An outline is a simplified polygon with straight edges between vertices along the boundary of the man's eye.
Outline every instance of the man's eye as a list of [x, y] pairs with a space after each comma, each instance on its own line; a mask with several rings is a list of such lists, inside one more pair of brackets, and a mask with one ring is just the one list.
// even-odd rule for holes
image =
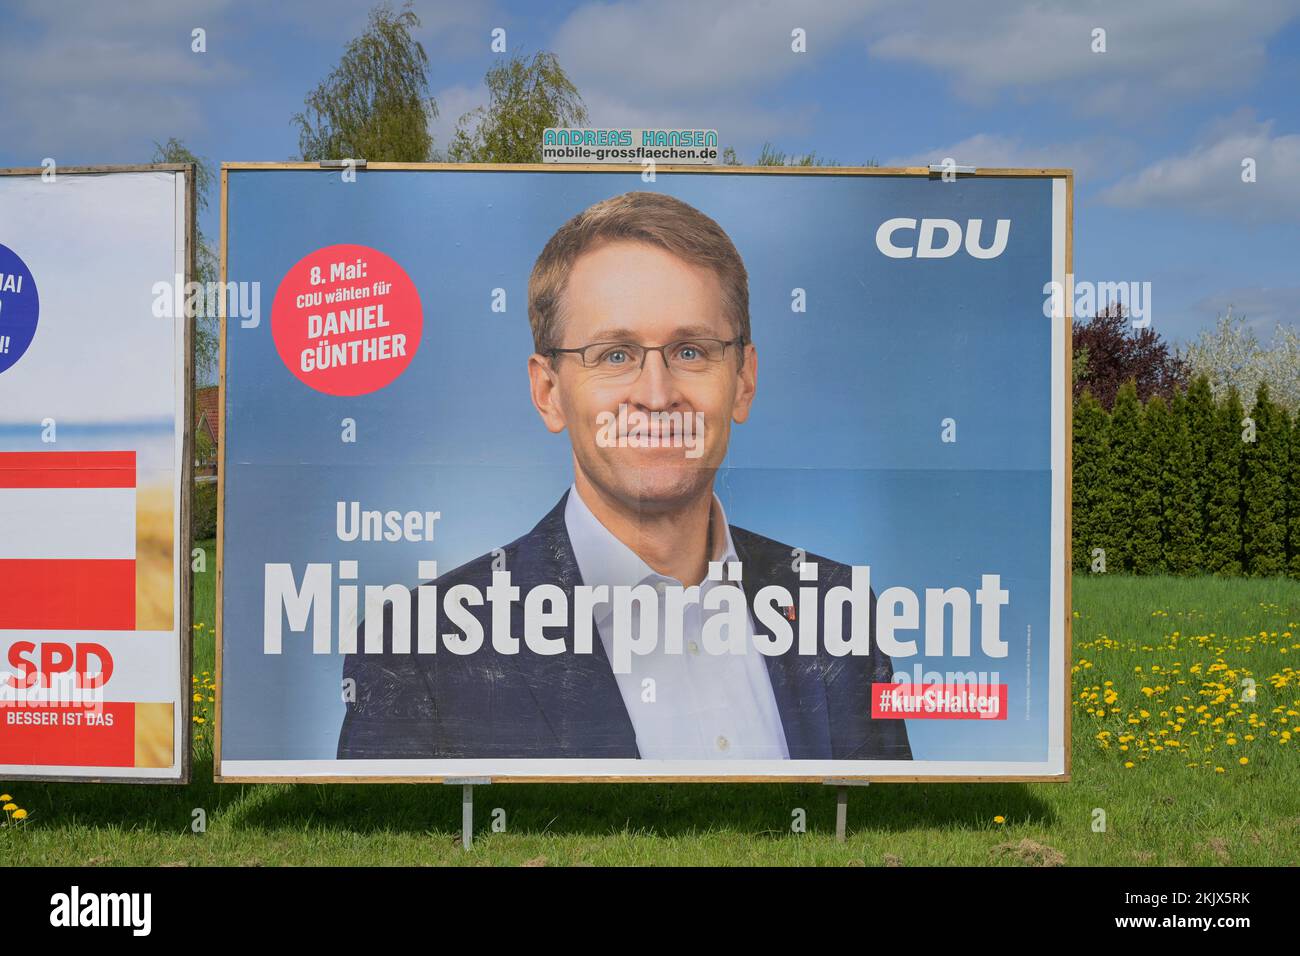
[[676, 357], [681, 361], [688, 363], [696, 362], [704, 358], [705, 354], [701, 347], [692, 343], [683, 343], [676, 348]]
[[600, 360], [601, 364], [614, 365], [619, 365], [624, 364], [630, 359], [627, 350], [622, 348], [614, 348], [603, 353]]

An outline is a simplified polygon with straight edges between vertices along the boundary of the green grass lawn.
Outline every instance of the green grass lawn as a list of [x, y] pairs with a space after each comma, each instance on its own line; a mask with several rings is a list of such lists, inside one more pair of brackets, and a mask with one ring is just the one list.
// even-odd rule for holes
[[[882, 784], [850, 791], [848, 843], [834, 840], [835, 789], [816, 785], [499, 785], [476, 790], [476, 843], [468, 854], [459, 847], [460, 787], [428, 785], [213, 785], [209, 701], [197, 703], [193, 781], [186, 787], [0, 782], [0, 788], [30, 813], [22, 826], [0, 828], [0, 857], [8, 864], [539, 864], [1014, 865], [1282, 865], [1300, 862], [1300, 742], [1291, 738], [1300, 716], [1300, 583], [1283, 581], [1079, 576], [1074, 583], [1073, 781], [1066, 784]], [[201, 685], [213, 667], [213, 550], [209, 541], [209, 570], [195, 581], [195, 674]], [[207, 832], [196, 836], [189, 827], [196, 808], [207, 813]], [[790, 832], [794, 809], [807, 812], [808, 833]], [[491, 813], [504, 809], [507, 831], [490, 832]], [[1105, 832], [1094, 830], [1097, 809], [1105, 812]], [[1242, 698], [1253, 679], [1254, 701]]]

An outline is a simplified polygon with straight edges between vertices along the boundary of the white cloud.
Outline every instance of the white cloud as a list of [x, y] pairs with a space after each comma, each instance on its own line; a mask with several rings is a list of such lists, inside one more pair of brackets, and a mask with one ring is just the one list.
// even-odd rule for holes
[[[728, 97], [708, 96], [695, 99], [681, 98], [651, 102], [632, 101], [599, 89], [583, 94], [592, 126], [625, 126], [635, 128], [713, 128], [719, 131], [722, 146], [761, 141], [783, 136], [795, 136], [808, 132], [814, 111], [806, 109], [765, 107]], [[752, 161], [755, 157], [742, 152], [742, 158]]]
[[480, 106], [485, 106], [488, 101], [488, 92], [486, 86], [481, 85], [476, 88], [460, 85], [455, 85], [437, 91], [432, 94], [440, 111], [438, 117], [431, 121], [428, 128], [434, 140], [434, 148], [441, 153], [445, 153], [451, 142], [458, 120], [466, 113]]
[[973, 165], [979, 167], [1028, 167], [1073, 169], [1079, 179], [1103, 176], [1132, 162], [1136, 154], [1136, 147], [1130, 141], [1107, 137], [1101, 137], [1062, 143], [1027, 143], [1018, 137], [980, 133], [950, 144], [892, 157], [881, 163], [885, 166], [922, 166], [941, 162], [950, 156], [959, 165]]
[[[250, 39], [277, 35], [287, 44], [305, 32], [318, 45], [322, 36], [337, 38], [339, 56], [347, 40], [364, 30], [371, 5], [348, 0], [286, 0], [250, 8], [227, 0], [139, 0], [80, 4], [74, 14], [63, 4], [32, 0], [14, 0], [6, 6], [0, 37], [0, 88], [10, 92], [0, 113], [0, 140], [34, 166], [47, 155], [65, 163], [148, 158], [138, 154], [140, 142], [172, 136], [187, 138], [204, 132], [205, 107], [219, 90], [247, 92], [247, 82], [264, 64], [240, 62]], [[417, 10], [423, 24], [415, 33], [433, 59], [487, 54], [490, 27], [511, 22], [490, 4], [422, 3]], [[207, 52], [191, 51], [191, 31], [198, 26], [207, 32]], [[319, 74], [302, 79], [304, 92], [337, 62], [333, 56]], [[451, 126], [463, 110], [453, 95]]]
[[[571, 79], [582, 92], [593, 124], [647, 127], [674, 126], [718, 128], [723, 144], [744, 147], [769, 139], [806, 132], [817, 109], [815, 104], [773, 107], [763, 95], [800, 72], [816, 70], [828, 55], [863, 37], [863, 25], [874, 9], [895, 0], [858, 1], [820, 0], [795, 5], [718, 0], [704, 4], [693, 0], [628, 0], [616, 3], [587, 4], [576, 9], [558, 28], [550, 43]], [[792, 30], [805, 30], [807, 53], [792, 52]]]
[[[554, 49], [566, 69], [589, 86], [615, 90], [624, 95], [638, 92], [645, 101], [661, 95], [671, 98], [772, 86], [796, 70], [813, 67], [822, 55], [858, 35], [873, 9], [893, 0], [854, 3], [843, 0], [813, 0], [795, 5], [739, 0], [627, 0], [613, 4], [599, 3], [579, 7], [559, 26], [553, 39]], [[791, 32], [799, 27], [807, 34], [807, 53], [793, 53]]]
[[[630, 124], [635, 116], [672, 117], [691, 126], [706, 123], [728, 133], [744, 127], [764, 139], [789, 131], [790, 113], [770, 106], [772, 91], [856, 47], [877, 60], [919, 65], [950, 77], [957, 95], [984, 102], [1005, 93], [1022, 100], [1053, 96], [1077, 110], [1139, 120], [1157, 106], [1249, 86], [1267, 61], [1267, 41], [1300, 10], [1296, 0], [1258, 0], [1247, 14], [1217, 0], [1150, 0], [1125, 6], [1093, 0], [1056, 4], [1019, 0], [975, 6], [966, 0], [939, 0], [921, 5], [900, 0], [823, 0], [797, 5], [731, 0], [625, 0], [579, 5], [558, 27], [550, 44], [584, 95], [624, 110], [604, 121]], [[807, 53], [792, 53], [790, 33], [796, 26], [807, 31]], [[1093, 29], [1106, 29], [1106, 53], [1092, 53]], [[1022, 145], [1013, 151], [1020, 156], [1046, 151]]]
[[[1185, 154], [1161, 159], [1103, 191], [1102, 200], [1112, 205], [1127, 207], [1166, 207], [1249, 222], [1290, 221], [1300, 218], [1300, 134], [1273, 135], [1273, 120], [1259, 122], [1242, 113], [1213, 125], [1205, 140]], [[1243, 160], [1254, 159], [1256, 182], [1243, 182]]]
[[191, 51], [191, 30], [200, 25], [208, 29], [230, 6], [229, 0], [146, 0], [137, 4], [91, 4], [78, 9], [74, 15], [59, 5], [26, 1], [7, 13], [6, 27], [0, 34], [0, 88], [11, 91], [0, 114], [0, 139], [22, 146], [34, 166], [45, 156], [59, 157], [75, 149], [74, 162], [115, 155], [124, 146], [136, 146], [142, 137], [184, 136], [202, 128], [198, 91], [229, 83], [243, 72], [213, 47], [201, 54]]
[[[870, 54], [882, 59], [917, 63], [951, 76], [957, 94], [982, 101], [1003, 90], [1029, 97], [1046, 93], [1061, 96], [1085, 112], [1138, 115], [1168, 100], [1247, 87], [1258, 75], [1267, 58], [1266, 42], [1282, 25], [1300, 13], [1295, 0], [1259, 0], [1245, 9], [1215, 0], [1150, 0], [1122, 5], [1094, 0], [1057, 4], [1022, 2], [978, 5], [959, 0], [889, 11], [869, 43]], [[1093, 30], [1105, 30], [1106, 52], [1093, 52]]]
[[1264, 341], [1268, 340], [1277, 324], [1300, 326], [1300, 287], [1242, 287], [1205, 297], [1192, 306], [1192, 310], [1209, 328], [1217, 318], [1231, 310], [1232, 314], [1242, 317]]

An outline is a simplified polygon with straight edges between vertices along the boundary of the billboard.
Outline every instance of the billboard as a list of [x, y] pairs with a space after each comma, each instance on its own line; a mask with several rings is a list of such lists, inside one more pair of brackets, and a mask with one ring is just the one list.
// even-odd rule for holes
[[189, 322], [172, 307], [191, 269], [192, 187], [188, 165], [0, 171], [0, 777], [184, 782], [188, 777], [189, 621], [188, 508]]
[[224, 320], [217, 767], [218, 779], [406, 780], [488, 776], [495, 780], [1065, 779], [1068, 769], [1068, 317], [1057, 295], [1069, 270], [1071, 174], [1062, 170], [992, 170], [954, 178], [922, 170], [633, 167], [373, 165], [358, 175], [297, 164], [223, 167], [223, 275], [242, 307]]

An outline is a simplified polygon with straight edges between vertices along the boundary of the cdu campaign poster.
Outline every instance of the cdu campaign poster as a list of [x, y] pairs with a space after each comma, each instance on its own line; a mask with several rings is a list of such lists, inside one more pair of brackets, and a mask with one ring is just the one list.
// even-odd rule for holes
[[191, 208], [189, 175], [185, 166], [31, 170], [0, 173], [0, 777], [184, 782], [188, 775], [188, 531], [183, 527], [189, 335], [183, 309], [172, 308], [188, 273]]
[[371, 165], [369, 169], [228, 164], [223, 170], [225, 320], [220, 534], [218, 779], [440, 779], [445, 778], [1064, 779], [1067, 772], [1069, 318], [1062, 297], [1069, 270], [1071, 174], [1064, 170], [990, 170], [967, 176], [911, 170]]

